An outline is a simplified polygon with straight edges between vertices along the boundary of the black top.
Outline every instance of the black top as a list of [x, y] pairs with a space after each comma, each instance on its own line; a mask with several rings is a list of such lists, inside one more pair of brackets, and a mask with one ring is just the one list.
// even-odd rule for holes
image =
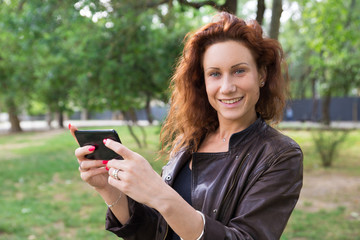
[[[191, 171], [189, 167], [189, 162], [186, 162], [174, 180], [173, 189], [177, 191], [178, 192], [180, 196], [182, 196], [185, 201], [191, 205]], [[169, 240], [180, 240], [180, 238], [169, 226], [169, 230], [167, 238]]]

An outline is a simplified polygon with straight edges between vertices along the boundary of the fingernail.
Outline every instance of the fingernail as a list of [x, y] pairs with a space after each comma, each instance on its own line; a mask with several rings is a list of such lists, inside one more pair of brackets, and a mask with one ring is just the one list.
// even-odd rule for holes
[[106, 170], [109, 171], [109, 169], [106, 165]]
[[71, 129], [71, 125], [70, 122], [68, 126], [69, 130]]
[[104, 139], [103, 141], [104, 145], [106, 144], [107, 140], [108, 139]]
[[103, 160], [102, 162], [103, 164], [107, 164], [108, 162], [108, 160]]
[[94, 148], [96, 147], [92, 146], [88, 148], [88, 151], [94, 151], [96, 149]]

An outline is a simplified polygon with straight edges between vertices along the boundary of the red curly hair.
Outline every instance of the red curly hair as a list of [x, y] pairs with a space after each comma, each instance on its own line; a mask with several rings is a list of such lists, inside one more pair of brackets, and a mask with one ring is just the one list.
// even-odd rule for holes
[[207, 48], [213, 44], [230, 40], [234, 40], [243, 43], [251, 52], [257, 65], [258, 70], [262, 69], [266, 73], [265, 86], [260, 89], [260, 97], [255, 107], [256, 112], [267, 122], [279, 122], [282, 118], [283, 111], [285, 104], [287, 93], [287, 68], [281, 68], [285, 62], [283, 51], [278, 41], [270, 38], [263, 37], [263, 31], [260, 25], [256, 21], [246, 22], [229, 13], [223, 12], [217, 15], [214, 22], [208, 24], [199, 29], [194, 34], [189, 34], [184, 38], [185, 44], [183, 53], [177, 64], [176, 70], [171, 80], [170, 89], [172, 92], [169, 113], [161, 131], [162, 152], [176, 152], [183, 147], [189, 148], [190, 152], [194, 152], [198, 150], [201, 139], [207, 134], [216, 130], [219, 125], [217, 114], [208, 101], [205, 85], [204, 74], [202, 63], [203, 55]]

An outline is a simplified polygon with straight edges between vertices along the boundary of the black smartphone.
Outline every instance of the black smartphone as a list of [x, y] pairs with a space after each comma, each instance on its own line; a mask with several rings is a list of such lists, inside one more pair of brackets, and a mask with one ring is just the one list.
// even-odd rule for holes
[[75, 135], [77, 139], [79, 144], [81, 147], [89, 145], [94, 146], [95, 146], [95, 148], [94, 152], [85, 156], [86, 158], [94, 160], [104, 160], [119, 159], [119, 160], [123, 159], [121, 156], [105, 146], [103, 142], [104, 139], [111, 139], [113, 140], [121, 143], [120, 139], [117, 133], [114, 129], [106, 129], [104, 130], [77, 130], [75, 131]]

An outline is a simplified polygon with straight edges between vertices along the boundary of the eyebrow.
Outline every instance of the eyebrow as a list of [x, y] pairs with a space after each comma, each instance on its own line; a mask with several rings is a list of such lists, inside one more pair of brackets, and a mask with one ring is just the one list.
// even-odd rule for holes
[[[231, 69], [235, 68], [241, 65], [246, 65], [250, 66], [248, 65], [250, 64], [243, 62], [236, 64], [232, 66], [231, 65]], [[221, 68], [213, 67], [209, 67], [204, 70], [213, 69], [218, 70]]]
[[239, 63], [235, 65], [234, 65], [230, 68], [234, 68], [241, 65], [248, 65], [249, 67], [249, 64], [244, 62], [240, 62], [242, 63]]

